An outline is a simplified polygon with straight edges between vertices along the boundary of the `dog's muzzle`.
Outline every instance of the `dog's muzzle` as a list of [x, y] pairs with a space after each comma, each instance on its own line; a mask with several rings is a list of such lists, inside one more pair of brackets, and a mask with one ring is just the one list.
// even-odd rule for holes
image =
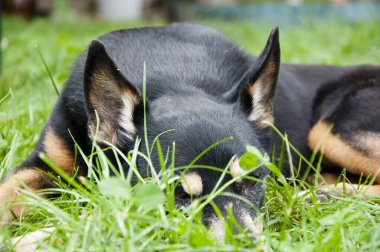
[[[226, 233], [228, 229], [231, 232], [236, 235], [241, 233], [241, 230], [244, 230], [248, 235], [254, 239], [257, 239], [258, 235], [263, 231], [263, 224], [261, 220], [257, 215], [256, 210], [252, 209], [249, 205], [240, 200], [224, 196], [220, 196], [214, 200], [215, 205], [213, 205], [218, 207], [223, 216], [220, 219], [211, 206], [207, 206], [204, 210], [203, 219], [204, 224], [211, 230], [214, 235], [221, 243], [225, 243]], [[228, 221], [231, 217], [232, 218], [237, 221]]]

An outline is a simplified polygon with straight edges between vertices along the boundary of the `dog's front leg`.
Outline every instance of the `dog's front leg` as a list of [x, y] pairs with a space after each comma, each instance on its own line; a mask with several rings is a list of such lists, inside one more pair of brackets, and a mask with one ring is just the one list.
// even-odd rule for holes
[[49, 166], [39, 157], [43, 155], [63, 171], [72, 176], [76, 173], [74, 156], [63, 138], [56, 134], [52, 127], [48, 125], [42, 132], [42, 136], [37, 146], [29, 158], [10, 175], [0, 183], [0, 225], [6, 221], [12, 220], [14, 217], [18, 218], [25, 212], [27, 208], [25, 204], [22, 204], [22, 198], [28, 190], [36, 191], [42, 189], [55, 186], [52, 180], [47, 174], [53, 172]]

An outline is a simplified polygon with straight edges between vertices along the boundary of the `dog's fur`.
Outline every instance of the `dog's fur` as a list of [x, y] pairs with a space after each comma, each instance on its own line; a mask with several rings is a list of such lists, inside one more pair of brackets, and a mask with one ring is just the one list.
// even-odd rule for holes
[[[79, 58], [74, 68], [34, 151], [0, 186], [0, 204], [16, 200], [22, 183], [35, 190], [53, 186], [48, 177], [36, 169], [53, 172], [40, 158], [41, 152], [69, 175], [83, 176], [87, 175], [87, 166], [79, 156], [75, 159], [74, 138], [85, 154], [90, 155], [92, 141], [98, 125], [97, 140], [101, 147], [111, 143], [125, 152], [132, 150], [136, 137], [143, 138], [144, 129], [142, 93], [143, 66], [146, 61], [147, 104], [146, 111], [149, 143], [162, 132], [173, 129], [159, 137], [164, 150], [176, 142], [176, 166], [187, 165], [208, 146], [231, 135], [233, 140], [217, 145], [198, 160], [197, 164], [207, 165], [224, 168], [230, 163], [231, 173], [224, 177], [223, 184], [241, 171], [238, 160], [245, 151], [245, 145], [252, 145], [267, 153], [275, 152], [279, 157], [282, 139], [273, 133], [270, 123], [274, 124], [307, 159], [315, 148], [324, 154], [327, 166], [336, 166], [358, 175], [375, 176], [375, 182], [380, 182], [377, 170], [380, 165], [380, 129], [378, 101], [380, 97], [380, 67], [371, 66], [345, 67], [280, 64], [279, 33], [277, 27], [273, 30], [261, 55], [257, 58], [240, 51], [233, 43], [212, 29], [192, 24], [174, 24], [164, 27], [123, 30], [107, 34], [92, 42], [87, 50]], [[210, 193], [222, 173], [206, 169], [191, 169], [184, 176], [178, 188], [177, 204], [189, 204], [191, 196], [196, 197]], [[260, 227], [255, 220], [256, 212], [244, 202], [232, 197], [221, 196], [213, 200], [225, 215], [225, 206], [230, 206], [242, 227], [254, 232], [259, 231]], [[261, 183], [248, 183], [243, 179], [239, 179], [225, 190], [243, 196], [259, 209], [265, 193], [265, 186]], [[220, 240], [224, 237], [222, 225], [209, 205], [204, 211], [204, 221], [206, 225], [215, 229]], [[265, 180], [269, 172], [262, 166], [250, 175]], [[148, 165], [141, 159], [137, 161], [143, 176], [147, 175], [143, 168]], [[153, 150], [152, 158], [155, 168], [159, 167], [158, 157]], [[380, 189], [375, 185], [369, 189], [372, 194], [380, 194]], [[24, 209], [20, 206], [12, 209], [16, 215], [20, 215]], [[289, 174], [289, 167], [285, 159], [283, 174]], [[298, 157], [293, 152], [294, 162], [297, 167]], [[145, 153], [144, 140], [139, 149]]]

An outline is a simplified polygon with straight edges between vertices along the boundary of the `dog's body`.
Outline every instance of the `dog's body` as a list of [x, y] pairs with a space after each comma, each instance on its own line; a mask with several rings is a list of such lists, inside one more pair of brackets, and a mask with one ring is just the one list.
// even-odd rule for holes
[[[380, 95], [380, 68], [372, 66], [352, 67], [312, 66], [280, 64], [280, 56], [277, 30], [273, 30], [264, 51], [258, 59], [241, 51], [231, 42], [212, 29], [190, 24], [176, 24], [160, 28], [148, 28], [117, 31], [101, 37], [90, 45], [89, 49], [80, 56], [47, 124], [43, 129], [41, 139], [33, 153], [0, 187], [0, 199], [13, 198], [20, 187], [17, 181], [21, 181], [34, 190], [52, 185], [35, 167], [49, 171], [49, 167], [40, 159], [39, 154], [43, 153], [60, 168], [71, 175], [87, 175], [87, 167], [78, 154], [75, 160], [74, 139], [86, 154], [90, 156], [92, 140], [97, 131], [97, 140], [102, 146], [111, 143], [125, 152], [132, 150], [136, 136], [143, 137], [143, 117], [144, 113], [142, 100], [143, 66], [146, 61], [147, 105], [147, 119], [149, 143], [162, 132], [173, 129], [174, 131], [163, 134], [160, 138], [164, 150], [176, 142], [176, 165], [187, 165], [200, 153], [210, 145], [226, 137], [233, 136], [234, 140], [216, 146], [196, 163], [224, 168], [229, 164], [234, 155], [240, 156], [244, 153], [246, 145], [252, 145], [264, 152], [270, 153], [275, 145], [275, 152], [279, 155], [282, 139], [274, 133], [268, 123], [273, 122], [279, 130], [287, 135], [289, 140], [306, 158], [310, 157], [313, 148], [318, 148], [325, 137], [328, 141], [322, 150], [330, 163], [344, 167], [356, 174], [375, 175], [379, 164], [379, 126], [377, 120], [380, 110], [375, 104]], [[185, 175], [182, 190], [188, 195], [200, 196], [211, 192], [221, 173], [195, 168]], [[223, 211], [223, 205], [231, 203], [241, 225], [254, 231], [253, 220], [256, 214], [240, 201], [226, 197], [220, 197], [214, 200]], [[266, 189], [260, 183], [246, 185], [238, 180], [228, 190], [246, 197], [258, 208], [261, 204]], [[205, 223], [214, 228], [218, 226], [212, 210], [208, 208], [205, 212]], [[262, 167], [253, 172], [253, 176], [265, 180], [268, 173], [267, 168]], [[241, 169], [235, 159], [231, 166], [232, 177], [240, 172]], [[377, 136], [377, 143], [372, 147], [364, 140]], [[179, 197], [178, 202], [188, 204], [191, 197]], [[371, 95], [371, 102], [365, 104], [360, 96]], [[339, 125], [329, 134], [329, 122]], [[341, 157], [354, 154], [356, 162]], [[151, 158], [158, 169], [158, 157], [153, 154]], [[147, 167], [143, 160], [138, 160], [139, 167]], [[285, 165], [284, 174], [289, 174], [289, 166]], [[339, 152], [334, 149], [335, 144], [341, 144]], [[298, 158], [295, 153], [293, 162], [297, 165]], [[145, 151], [146, 147], [142, 143], [140, 150]], [[232, 179], [228, 174], [224, 182]], [[359, 110], [354, 112], [351, 107]]]

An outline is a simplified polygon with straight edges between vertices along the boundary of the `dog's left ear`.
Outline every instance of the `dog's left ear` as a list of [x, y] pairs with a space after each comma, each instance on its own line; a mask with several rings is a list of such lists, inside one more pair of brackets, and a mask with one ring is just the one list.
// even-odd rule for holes
[[275, 27], [271, 32], [265, 48], [257, 60], [257, 64], [249, 71], [246, 77], [243, 88], [241, 90], [240, 97], [244, 107], [248, 110], [248, 119], [256, 124], [259, 128], [264, 128], [268, 126], [268, 122], [273, 124], [273, 102], [280, 65], [280, 55], [279, 32], [278, 27]]
[[89, 133], [90, 138], [93, 138], [97, 130], [97, 141], [102, 142], [108, 142], [114, 144], [119, 144], [122, 139], [123, 143], [127, 140], [133, 140], [136, 133], [136, 130], [133, 119], [134, 111], [140, 101], [140, 96], [137, 90], [123, 75], [109, 56], [102, 42], [98, 40], [94, 40], [90, 45], [88, 51], [84, 74], [84, 93], [88, 117]]

